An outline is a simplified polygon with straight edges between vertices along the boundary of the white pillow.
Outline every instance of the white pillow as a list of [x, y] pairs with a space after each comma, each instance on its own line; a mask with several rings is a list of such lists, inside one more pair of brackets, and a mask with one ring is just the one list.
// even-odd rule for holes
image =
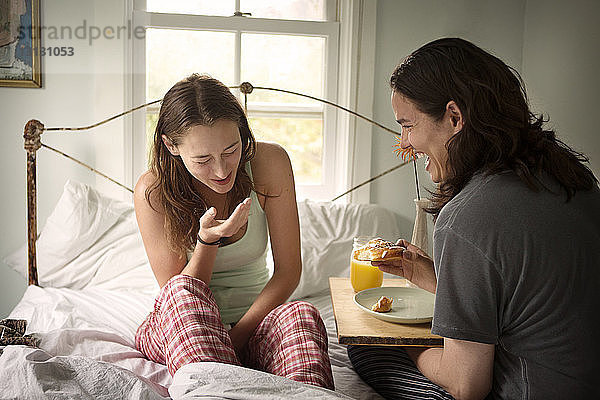
[[401, 227], [402, 223], [399, 215], [378, 205], [368, 204], [338, 204], [330, 202], [315, 202], [308, 200], [298, 202], [303, 270], [299, 285], [290, 297], [290, 301], [322, 293], [329, 288], [328, 277], [349, 277], [350, 269], [350, 260], [353, 238], [357, 236], [378, 236], [394, 241], [401, 236]]
[[[95, 286], [111, 289], [129, 289], [156, 290], [158, 286], [151, 271], [135, 219], [135, 213], [131, 204], [106, 197], [89, 186], [70, 180], [65, 184], [63, 193], [55, 208], [47, 220], [36, 243], [38, 278], [40, 286], [63, 287], [78, 289]], [[5, 258], [4, 262], [23, 275], [27, 276], [27, 246], [25, 243], [21, 248]]]
[[[158, 286], [150, 268], [131, 204], [108, 198], [86, 185], [69, 180], [65, 185], [63, 193], [37, 240], [37, 256], [38, 278], [41, 286], [73, 288], [100, 287], [107, 289], [136, 289], [155, 292]], [[379, 236], [393, 241], [401, 236], [401, 221], [398, 215], [380, 206], [368, 204], [340, 204], [305, 200], [298, 203], [303, 271], [299, 285], [289, 299], [293, 300], [322, 293], [328, 289], [328, 278], [332, 276], [349, 276], [349, 262], [353, 238], [357, 236]], [[5, 258], [4, 262], [26, 277], [27, 273], [27, 248], [25, 243], [21, 248]], [[269, 254], [267, 260], [272, 270], [272, 258]]]

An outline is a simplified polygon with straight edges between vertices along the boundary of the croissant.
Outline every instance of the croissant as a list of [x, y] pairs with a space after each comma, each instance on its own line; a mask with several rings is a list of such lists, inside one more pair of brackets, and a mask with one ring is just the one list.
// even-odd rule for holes
[[402, 258], [402, 255], [405, 248], [394, 244], [393, 242], [387, 241], [381, 238], [376, 238], [369, 241], [364, 245], [354, 250], [353, 255], [354, 259], [361, 261], [386, 261], [397, 258]]

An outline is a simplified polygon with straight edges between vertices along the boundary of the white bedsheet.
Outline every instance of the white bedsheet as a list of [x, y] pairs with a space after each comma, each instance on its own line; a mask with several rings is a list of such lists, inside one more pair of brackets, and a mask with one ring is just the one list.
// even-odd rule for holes
[[330, 357], [337, 391], [332, 392], [246, 368], [214, 363], [198, 363], [185, 366], [171, 378], [165, 366], [148, 360], [134, 348], [134, 332], [153, 306], [154, 294], [134, 291], [121, 291], [92, 288], [77, 290], [30, 286], [8, 318], [28, 319], [27, 333], [35, 333], [41, 340], [39, 350], [23, 346], [7, 346], [0, 357], [0, 399], [23, 398], [163, 399], [171, 397], [177, 399], [203, 398], [214, 399], [339, 398], [376, 399], [381, 398], [357, 376], [351, 367], [344, 346], [338, 345], [335, 333], [335, 324], [328, 295], [307, 299], [320, 310], [329, 334]]

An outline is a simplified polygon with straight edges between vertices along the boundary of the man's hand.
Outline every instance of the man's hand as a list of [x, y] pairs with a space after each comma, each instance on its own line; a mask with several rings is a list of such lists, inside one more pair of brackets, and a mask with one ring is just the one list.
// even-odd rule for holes
[[209, 243], [214, 242], [224, 237], [228, 237], [232, 236], [236, 233], [247, 223], [251, 202], [251, 198], [247, 198], [239, 204], [229, 218], [225, 220], [219, 220], [215, 219], [216, 214], [216, 210], [213, 206], [207, 210], [200, 219], [200, 226], [199, 235], [202, 240]]
[[404, 239], [400, 239], [395, 243], [406, 248], [402, 255], [402, 259], [396, 259], [389, 261], [372, 261], [371, 264], [378, 267], [384, 272], [404, 277], [416, 285], [430, 292], [435, 293], [437, 282], [435, 274], [433, 260], [422, 250]]

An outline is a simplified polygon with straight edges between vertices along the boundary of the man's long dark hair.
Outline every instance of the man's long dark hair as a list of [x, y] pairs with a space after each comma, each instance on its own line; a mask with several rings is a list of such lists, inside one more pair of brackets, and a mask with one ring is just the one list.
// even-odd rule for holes
[[539, 178], [544, 173], [554, 178], [565, 191], [567, 202], [579, 190], [590, 190], [599, 182], [584, 162], [590, 161], [585, 155], [574, 150], [557, 138], [554, 130], [544, 128], [544, 118], [530, 111], [523, 81], [518, 73], [498, 58], [465, 40], [457, 38], [444, 38], [428, 43], [412, 53], [394, 70], [390, 82], [393, 91], [401, 94], [415, 104], [415, 108], [439, 122], [445, 113], [448, 102], [452, 100], [458, 105], [463, 117], [463, 128], [446, 143], [448, 152], [447, 175], [432, 194], [432, 205], [427, 211], [437, 217], [442, 207], [461, 191], [475, 173], [492, 174], [507, 170], [513, 170], [522, 181], [535, 191], [544, 187]]

